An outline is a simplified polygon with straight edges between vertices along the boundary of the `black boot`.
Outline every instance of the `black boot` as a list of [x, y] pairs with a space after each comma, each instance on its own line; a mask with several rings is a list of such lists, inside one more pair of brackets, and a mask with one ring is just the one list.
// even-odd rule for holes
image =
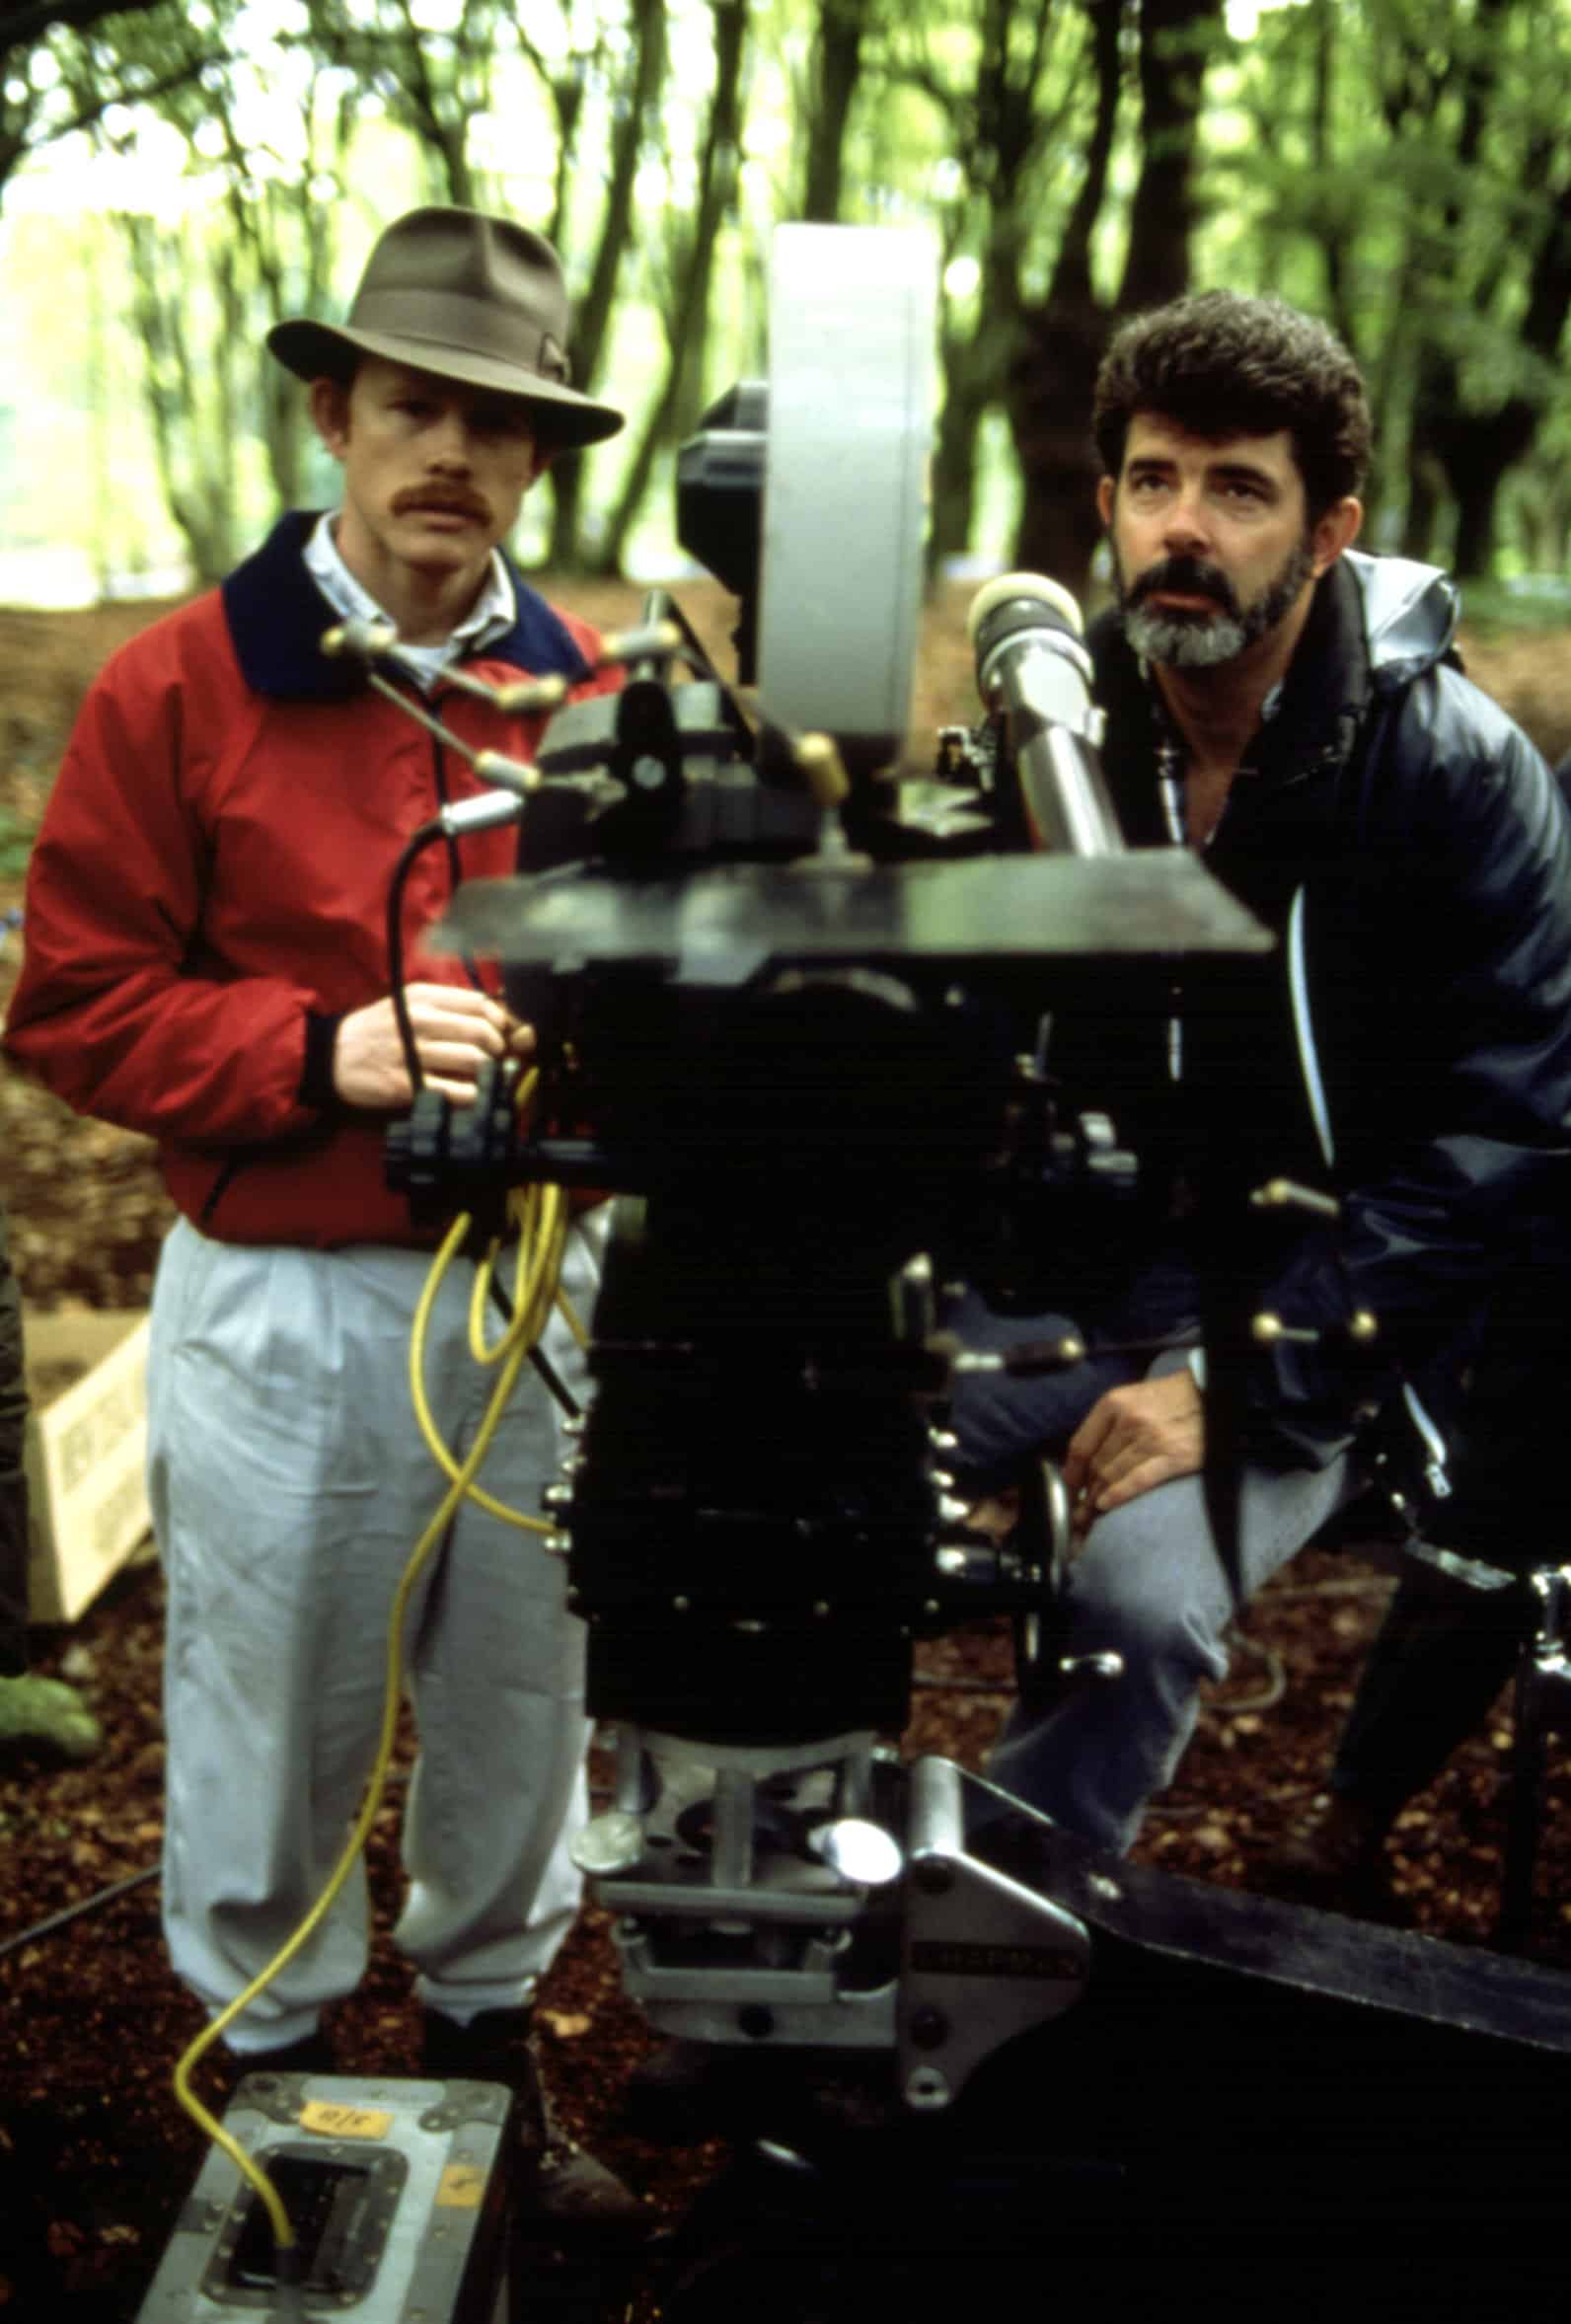
[[1353, 1793], [1331, 1792], [1294, 1823], [1254, 1871], [1252, 1884], [1265, 1894], [1287, 1901], [1397, 1925], [1411, 1925], [1412, 1913], [1392, 1889], [1383, 1847], [1396, 1812], [1383, 1804], [1376, 1806]]
[[545, 2089], [531, 2041], [531, 2012], [526, 2008], [485, 2010], [465, 2026], [435, 2010], [425, 2011], [421, 2068], [429, 2078], [494, 2081], [513, 2089], [517, 2099], [524, 2181], [524, 2213], [557, 2230], [585, 2231], [635, 2240], [654, 2230], [656, 2215], [607, 2167], [574, 2142], [561, 2128]]

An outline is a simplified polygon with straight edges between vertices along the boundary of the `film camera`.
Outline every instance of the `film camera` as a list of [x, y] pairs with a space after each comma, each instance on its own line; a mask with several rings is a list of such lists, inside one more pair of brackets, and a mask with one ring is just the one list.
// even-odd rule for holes
[[[901, 1761], [916, 1641], [976, 1617], [1011, 1619], [1022, 1690], [1119, 1683], [1116, 1672], [1061, 1668], [1052, 1617], [1068, 1524], [1050, 1473], [1010, 1545], [980, 1539], [952, 1496], [944, 1398], [974, 1355], [943, 1331], [946, 1285], [1045, 1309], [1073, 1252], [1117, 1237], [1141, 1161], [1053, 1083], [1044, 1027], [1058, 1012], [1159, 1007], [1176, 954], [1191, 978], [1268, 948], [1264, 935], [1185, 851], [1126, 852], [1098, 778], [1087, 666], [1059, 592], [1012, 576], [973, 608], [984, 724], [942, 736], [932, 773], [896, 781], [917, 629], [934, 269], [918, 236], [788, 227], [774, 247], [770, 378], [724, 398], [680, 463], [682, 539], [739, 598], [737, 683], [722, 682], [664, 592], [650, 598], [621, 693], [560, 712], [542, 746], [519, 877], [462, 891], [444, 940], [502, 961], [510, 1006], [538, 1028], [540, 1083], [524, 1129], [505, 1080], [463, 1115], [423, 1097], [392, 1162], [414, 1198], [479, 1207], [525, 1179], [616, 1193], [593, 1343], [596, 1394], [549, 1501], [573, 1605], [587, 1626], [589, 1710], [618, 1734], [616, 1793], [575, 1848], [614, 1923], [626, 1989], [692, 2061], [692, 2091], [745, 2157], [722, 2231], [692, 2236], [670, 2314], [852, 2315], [897, 2281], [913, 2302], [951, 2256], [1092, 2239], [1100, 2314], [1187, 2296], [1173, 2275], [1244, 2220], [1333, 2305], [1357, 2251], [1361, 2285], [1419, 2266], [1411, 2219], [1454, 2284], [1459, 2207], [1531, 2217], [1571, 2036], [1559, 1979], [1106, 1860], [945, 1760]], [[1514, 2122], [1509, 2157], [1481, 2157], [1476, 2120]], [[1065, 1343], [1011, 1358], [1045, 1368], [1078, 1360]], [[1353, 2133], [1383, 2163], [1375, 2179], [1348, 2164]]]
[[[777, 242], [770, 384], [734, 390], [681, 459], [682, 536], [739, 595], [742, 682], [758, 679], [752, 719], [711, 674], [672, 684], [656, 656], [633, 659], [624, 691], [560, 712], [539, 753], [546, 786], [576, 784], [577, 832], [558, 804], [555, 864], [459, 895], [449, 936], [503, 962], [511, 1006], [537, 1028], [540, 1085], [522, 1136], [502, 1088], [477, 1121], [425, 1100], [411, 1140], [432, 1192], [534, 1176], [619, 1192], [593, 1337], [597, 1393], [552, 1500], [573, 1604], [588, 1626], [589, 1709], [623, 1736], [618, 1801], [582, 1835], [577, 1857], [617, 1909], [627, 1987], [664, 2030], [714, 2045], [896, 2049], [907, 2103], [935, 2110], [957, 2095], [985, 2038], [932, 2040], [935, 2009], [901, 1988], [879, 1893], [899, 1891], [912, 1846], [905, 1787], [878, 1748], [907, 1723], [913, 1639], [984, 1612], [1016, 1616], [1028, 1682], [1038, 1684], [1051, 1612], [1052, 1526], [1026, 1549], [993, 1553], [957, 1526], [940, 1413], [953, 1363], [937, 1311], [942, 1284], [979, 1280], [1000, 1297], [1042, 1275], [1063, 1233], [1114, 1234], [1134, 1167], [1107, 1126], [1067, 1113], [1039, 1064], [1039, 1019], [1063, 993], [1157, 975], [1173, 951], [1234, 953], [1267, 940], [1187, 854], [1126, 854], [1099, 786], [1084, 656], [1062, 609], [1016, 580], [984, 605], [980, 650], [1016, 684], [1002, 730], [947, 739], [946, 774], [917, 792], [884, 778], [903, 740], [915, 630], [932, 295], [921, 238], [796, 230]], [[1012, 1921], [1003, 1944], [1039, 1941], [1068, 1996], [1075, 1937], [1046, 1907], [1034, 1941]], [[1025, 816], [1087, 835], [1074, 853], [1025, 852]], [[824, 348], [848, 347], [845, 383], [826, 392]], [[1039, 733], [1060, 747], [1019, 777]]]

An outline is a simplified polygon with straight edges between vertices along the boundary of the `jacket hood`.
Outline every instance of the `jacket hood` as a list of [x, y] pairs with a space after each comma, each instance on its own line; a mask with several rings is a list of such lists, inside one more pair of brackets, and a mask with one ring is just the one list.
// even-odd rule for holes
[[1454, 583], [1438, 568], [1399, 557], [1378, 556], [1349, 549], [1340, 560], [1358, 585], [1364, 611], [1364, 629], [1372, 679], [1377, 692], [1384, 693], [1405, 684], [1446, 657], [1452, 647], [1459, 615], [1459, 597]]

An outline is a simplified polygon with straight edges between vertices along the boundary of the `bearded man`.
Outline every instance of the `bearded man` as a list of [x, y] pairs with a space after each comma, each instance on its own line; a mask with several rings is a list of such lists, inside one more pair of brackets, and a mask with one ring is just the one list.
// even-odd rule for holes
[[[1121, 1654], [1124, 1678], [1013, 1715], [994, 1759], [996, 1780], [1094, 1843], [1124, 1849], [1193, 1731], [1201, 1680], [1226, 1672], [1225, 1631], [1237, 1607], [1206, 1516], [1207, 1364], [1200, 1338], [1203, 1274], [1219, 1259], [1243, 1273], [1251, 1303], [1289, 1328], [1247, 1358], [1238, 1554], [1247, 1597], [1364, 1485], [1372, 1423], [1395, 1416], [1436, 1489], [1445, 1487], [1443, 1419], [1473, 1325], [1529, 1210], [1561, 1202], [1571, 1099], [1571, 826], [1541, 759], [1519, 729], [1460, 674], [1452, 645], [1459, 600], [1438, 570], [1355, 551], [1371, 429], [1363, 384], [1350, 354], [1321, 324], [1276, 301], [1211, 291], [1133, 320], [1114, 338], [1099, 375], [1092, 420], [1118, 603], [1091, 631], [1107, 779], [1131, 844], [1190, 847], [1278, 938], [1271, 961], [1175, 977], [1151, 1013], [1061, 1026], [1053, 1062], [1069, 1087], [1099, 1096], [1143, 1161], [1145, 1222], [1099, 1281], [1066, 1275], [1065, 1306], [1090, 1346], [1088, 1362], [1056, 1380], [963, 1388], [955, 1407], [970, 1489], [991, 1494], [1039, 1450], [1061, 1459], [1082, 1544], [1066, 1592], [1067, 1652]], [[1249, 1193], [1278, 1177], [1335, 1197], [1340, 1217], [1290, 1209], [1264, 1247], [1251, 1235]], [[1357, 1347], [1346, 1326], [1359, 1309], [1379, 1318], [1378, 1356]], [[961, 1324], [974, 1337], [1042, 1332], [971, 1312]], [[1154, 1361], [1128, 1343], [1174, 1342]]]

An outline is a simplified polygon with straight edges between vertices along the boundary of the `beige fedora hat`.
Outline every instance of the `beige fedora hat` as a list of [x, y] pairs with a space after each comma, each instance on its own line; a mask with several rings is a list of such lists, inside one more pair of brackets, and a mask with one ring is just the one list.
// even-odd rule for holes
[[266, 345], [284, 365], [303, 379], [347, 377], [357, 352], [366, 352], [482, 388], [526, 398], [540, 409], [541, 435], [555, 445], [581, 446], [611, 436], [624, 425], [623, 413], [572, 389], [566, 347], [569, 308], [560, 260], [546, 238], [509, 220], [456, 207], [423, 207], [406, 214], [387, 229], [373, 248], [343, 328], [305, 319], [285, 320], [268, 331]]

